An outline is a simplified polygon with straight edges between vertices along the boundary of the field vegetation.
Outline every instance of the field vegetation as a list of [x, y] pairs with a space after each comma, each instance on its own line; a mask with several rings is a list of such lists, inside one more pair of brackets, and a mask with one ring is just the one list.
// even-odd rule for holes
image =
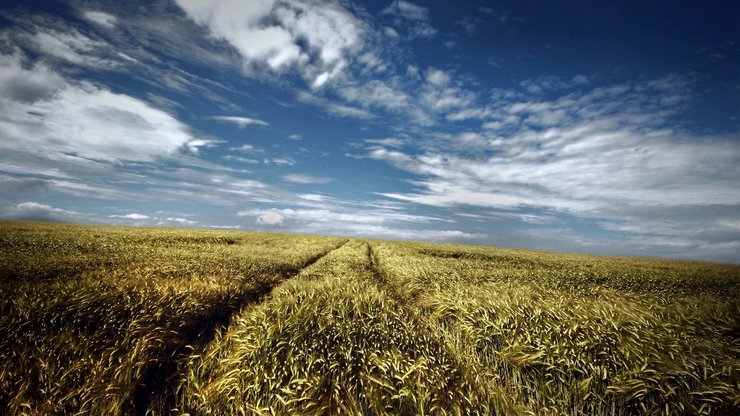
[[628, 415], [737, 414], [740, 407], [740, 266], [695, 262], [592, 256], [467, 246], [244, 232], [109, 227], [0, 221], [0, 414], [47, 414], [336, 415]]
[[341, 243], [343, 239], [251, 233], [102, 227], [5, 222], [0, 227], [0, 413], [22, 414], [141, 414], [149, 407], [168, 407], [175, 392], [168, 385], [192, 351], [210, 340], [218, 329], [227, 324], [231, 314], [268, 293], [271, 288]]

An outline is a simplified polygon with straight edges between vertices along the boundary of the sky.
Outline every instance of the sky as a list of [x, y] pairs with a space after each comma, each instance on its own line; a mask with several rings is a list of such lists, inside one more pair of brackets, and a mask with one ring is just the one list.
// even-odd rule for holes
[[134, 225], [256, 230], [463, 243], [615, 255], [630, 255], [740, 262], [740, 7], [736, 1], [515, 1], [165, 0], [137, 1], [75, 0], [61, 2], [4, 0], [0, 6], [0, 218]]

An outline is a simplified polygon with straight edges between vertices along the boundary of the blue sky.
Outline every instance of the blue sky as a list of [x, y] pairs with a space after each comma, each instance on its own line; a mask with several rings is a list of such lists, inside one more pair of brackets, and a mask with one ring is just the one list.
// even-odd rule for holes
[[156, 0], [138, 3], [131, 1], [3, 2], [0, 8], [0, 217], [98, 223], [259, 230], [455, 242], [603, 254], [643, 255], [740, 262], [740, 40], [737, 2], [537, 1], [394, 1]]

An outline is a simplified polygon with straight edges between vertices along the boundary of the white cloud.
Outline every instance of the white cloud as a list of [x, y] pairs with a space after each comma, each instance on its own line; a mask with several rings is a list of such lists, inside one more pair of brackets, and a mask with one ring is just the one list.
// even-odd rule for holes
[[504, 67], [501, 62], [493, 57], [489, 57], [486, 61], [487, 64], [495, 68], [499, 68], [500, 69]]
[[[0, 194], [5, 194], [18, 196], [32, 194], [36, 191], [41, 190], [46, 190], [47, 184], [45, 180], [34, 178], [17, 178], [9, 176], [0, 173]], [[5, 171], [4, 166], [0, 164], [0, 170]]]
[[402, 147], [407, 144], [407, 140], [399, 138], [393, 137], [386, 137], [388, 138], [376, 139], [369, 139], [365, 140], [365, 142], [373, 144], [387, 147], [391, 147], [395, 148]]
[[197, 221], [186, 219], [188, 218], [178, 217], [167, 217], [166, 220], [172, 222], [185, 225], [193, 225], [198, 223]]
[[317, 202], [322, 202], [328, 200], [328, 197], [318, 194], [303, 194], [298, 196], [300, 197], [300, 198], [308, 201]]
[[23, 68], [21, 61], [21, 57], [17, 55], [0, 55], [0, 97], [7, 106], [9, 102], [17, 102], [27, 104], [32, 104], [38, 101], [44, 101], [52, 99], [55, 94], [65, 86], [65, 80], [59, 75], [44, 64], [38, 64], [30, 69]]
[[465, 18], [455, 22], [455, 25], [461, 26], [469, 36], [472, 36], [481, 22], [479, 19], [471, 18]]
[[323, 72], [317, 76], [314, 81], [312, 85], [314, 88], [318, 88], [324, 85], [330, 78], [332, 74], [329, 72]]
[[426, 107], [431, 109], [432, 111], [445, 113], [450, 112], [458, 112], [466, 109], [473, 105], [477, 98], [474, 92], [456, 85], [450, 85], [451, 76], [443, 71], [432, 70], [427, 75], [427, 84], [423, 87], [420, 98], [420, 102]]
[[306, 174], [289, 174], [282, 177], [287, 182], [295, 183], [300, 184], [324, 184], [332, 182], [333, 180], [332, 178], [318, 177]]
[[489, 109], [479, 104], [479, 97], [475, 90], [467, 87], [463, 82], [453, 79], [453, 72], [430, 68], [424, 72], [424, 78], [420, 78], [418, 68], [409, 67], [409, 73], [404, 77], [396, 76], [379, 79], [364, 77], [341, 77], [321, 94], [302, 91], [296, 95], [299, 101], [316, 105], [335, 115], [365, 119], [376, 118], [376, 113], [402, 120], [401, 126], [407, 126], [411, 129], [433, 125], [438, 117], [445, 117], [449, 121], [460, 121], [472, 118], [482, 119], [489, 115]]
[[222, 140], [208, 139], [192, 139], [185, 144], [185, 148], [193, 155], [198, 155], [201, 149], [208, 148], [213, 148], [224, 142]]
[[117, 22], [117, 18], [110, 14], [104, 12], [98, 11], [87, 10], [82, 13], [82, 15], [85, 19], [89, 21], [108, 28], [114, 28]]
[[248, 144], [243, 144], [243, 145], [235, 147], [230, 148], [230, 150], [235, 151], [246, 153], [258, 152], [258, 149], [253, 146], [254, 145]]
[[268, 211], [257, 216], [256, 222], [259, 224], [270, 226], [282, 226], [285, 220], [285, 217], [279, 213], [275, 211]]
[[487, 212], [483, 214], [474, 214], [463, 212], [459, 212], [454, 215], [466, 218], [470, 218], [479, 221], [491, 219], [513, 219], [522, 222], [532, 224], [544, 224], [553, 222], [557, 220], [556, 216], [537, 214], [530, 214], [518, 212], [493, 211], [491, 212]]
[[379, 160], [384, 160], [401, 169], [411, 169], [413, 170], [416, 164], [411, 156], [396, 150], [390, 150], [380, 147], [374, 147], [369, 151], [368, 156], [369, 158]]
[[25, 38], [33, 49], [42, 54], [69, 62], [78, 65], [99, 68], [114, 68], [120, 65], [116, 62], [102, 57], [106, 54], [101, 51], [108, 47], [106, 43], [92, 39], [76, 30], [71, 28], [66, 31], [61, 31], [45, 28], [37, 28], [36, 32], [32, 34], [25, 34]]
[[35, 220], [70, 221], [78, 221], [87, 216], [79, 212], [67, 210], [36, 202], [24, 202], [8, 209], [5, 208], [1, 216], [8, 218]]
[[386, 36], [394, 40], [399, 39], [400, 35], [394, 28], [387, 26], [386, 26], [383, 31]]
[[373, 52], [365, 52], [357, 58], [357, 61], [363, 64], [362, 70], [364, 74], [371, 73], [371, 72], [382, 73], [388, 69], [388, 65], [380, 58], [379, 58], [377, 54]]
[[347, 101], [358, 103], [366, 108], [373, 107], [389, 110], [394, 110], [403, 109], [409, 106], [411, 98], [408, 94], [389, 85], [385, 82], [380, 80], [371, 80], [371, 81], [351, 83], [346, 83], [337, 89], [338, 94]]
[[395, 0], [381, 12], [383, 14], [395, 17], [394, 23], [397, 28], [405, 31], [409, 40], [420, 37], [425, 38], [432, 38], [437, 35], [437, 30], [431, 26], [429, 16], [429, 9], [404, 0]]
[[488, 140], [488, 157], [472, 159], [450, 154], [429, 153], [418, 156], [382, 149], [371, 149], [367, 157], [387, 161], [398, 167], [430, 178], [416, 183], [428, 191], [420, 194], [393, 195], [397, 198], [436, 205], [462, 204], [488, 206], [506, 206], [523, 204], [575, 211], [613, 204], [650, 204], [658, 206], [722, 204], [740, 204], [740, 193], [734, 184], [734, 176], [740, 173], [734, 162], [740, 158], [739, 150], [729, 141], [718, 139], [649, 137], [631, 129], [620, 131], [615, 124], [593, 122], [562, 129], [550, 129], [538, 133], [528, 132], [503, 140]]
[[290, 33], [286, 30], [280, 27], [270, 26], [272, 27], [248, 29], [242, 34], [243, 38], [234, 39], [233, 43], [239, 51], [243, 53], [247, 59], [254, 60], [263, 60], [273, 69], [277, 69], [286, 64], [295, 61], [306, 61], [307, 57], [301, 53], [300, 48], [292, 42]]
[[339, 223], [374, 224], [380, 224], [392, 222], [400, 222], [427, 223], [433, 221], [439, 221], [439, 219], [432, 217], [413, 215], [409, 215], [386, 210], [373, 210], [351, 209], [343, 207], [331, 200], [327, 199], [315, 201], [310, 205], [316, 208], [304, 209], [291, 209], [293, 208], [264, 210], [262, 209], [255, 209], [245, 210], [238, 212], [238, 216], [260, 216], [269, 212], [279, 213], [284, 219], [288, 219], [296, 223], [312, 223], [316, 224]]
[[484, 237], [484, 235], [475, 233], [468, 233], [458, 230], [441, 230], [410, 228], [393, 225], [400, 223], [424, 224], [432, 222], [443, 221], [438, 218], [425, 216], [404, 214], [386, 209], [373, 209], [368, 206], [356, 207], [343, 207], [341, 203], [323, 198], [315, 201], [319, 208], [303, 209], [251, 209], [238, 212], [239, 216], [255, 218], [259, 225], [289, 227], [292, 231], [339, 235], [350, 235], [362, 237], [395, 238], [400, 239], [456, 241]]
[[255, 159], [240, 157], [241, 156], [227, 155], [223, 157], [225, 160], [238, 162], [250, 164], [255, 164], [259, 163], [259, 161]]
[[[501, 94], [490, 110], [484, 131], [430, 135], [437, 138], [419, 142], [421, 152], [392, 150], [388, 145], [368, 145], [366, 157], [383, 161], [420, 177], [410, 182], [416, 190], [380, 194], [393, 199], [438, 207], [467, 206], [507, 209], [532, 208], [602, 220], [602, 228], [656, 237], [651, 242], [669, 241], [669, 237], [689, 242], [695, 247], [721, 238], [717, 207], [740, 209], [740, 191], [735, 183], [740, 175], [740, 148], [732, 137], [702, 137], [678, 130], [672, 120], [690, 96], [681, 77], [669, 76], [660, 80], [598, 87], [565, 95], [550, 101], [513, 94]], [[648, 217], [649, 212], [671, 212], [679, 208], [701, 214], [690, 227], [678, 224], [667, 227]], [[562, 84], [551, 78], [539, 80], [536, 84], [548, 89], [583, 87], [589, 80], [578, 76]], [[447, 80], [440, 73], [428, 71], [427, 78], [431, 85], [446, 85]], [[549, 221], [550, 217], [527, 217], [518, 213], [520, 220], [536, 224]], [[627, 214], [629, 207], [644, 207], [639, 213]]]
[[231, 123], [238, 125], [241, 128], [251, 125], [265, 126], [269, 126], [268, 122], [261, 120], [252, 118], [235, 116], [213, 116], [212, 119], [219, 121]]
[[363, 24], [340, 4], [332, 1], [254, 0], [247, 1], [225, 0], [206, 2], [195, 0], [176, 0], [193, 20], [208, 27], [215, 37], [224, 39], [240, 52], [248, 65], [265, 65], [274, 71], [279, 71], [292, 66], [300, 70], [313, 86], [319, 87], [338, 74], [347, 61], [346, 55], [361, 47]]
[[156, 158], [175, 154], [190, 142], [191, 147], [195, 146], [188, 127], [167, 113], [152, 107], [146, 102], [87, 83], [74, 83], [66, 81], [39, 63], [29, 69], [22, 68], [20, 56], [14, 55], [0, 55], [0, 85], [10, 94], [0, 97], [0, 148], [42, 155], [57, 154], [73, 154], [83, 158], [110, 161], [152, 161]]
[[285, 157], [283, 157], [279, 158], [265, 159], [264, 163], [268, 164], [285, 165], [292, 166], [296, 163], [293, 159]]
[[386, 13], [396, 14], [410, 20], [424, 21], [428, 20], [428, 9], [403, 0], [394, 0], [382, 13]]
[[135, 220], [140, 220], [149, 219], [150, 217], [146, 215], [137, 213], [129, 213], [131, 214], [121, 215], [109, 215], [109, 218], [130, 219]]
[[444, 71], [438, 70], [430, 67], [426, 74], [426, 78], [429, 83], [435, 86], [440, 87], [447, 85], [451, 79], [450, 75]]
[[289, 140], [299, 141], [303, 139], [302, 135], [298, 134], [290, 134], [288, 137]]
[[[0, 55], [0, 169], [13, 175], [35, 176], [21, 182], [13, 181], [7, 185], [17, 190], [33, 187], [39, 192], [85, 198], [116, 200], [131, 200], [133, 191], [137, 200], [199, 201], [210, 204], [228, 205], [247, 196], [259, 200], [275, 198], [280, 192], [255, 180], [250, 185], [232, 175], [245, 173], [195, 157], [200, 149], [215, 146], [220, 141], [193, 137], [188, 127], [166, 112], [153, 107], [144, 101], [87, 83], [69, 81], [41, 63], [24, 64], [20, 55]], [[220, 181], [216, 188], [211, 181], [215, 178]], [[89, 221], [87, 217], [75, 220]]]
[[543, 224], [550, 223], [556, 220], [555, 216], [545, 215], [530, 214], [518, 213], [495, 213], [491, 215], [495, 217], [508, 218], [512, 218], [518, 220], [522, 222], [533, 224]]
[[343, 228], [344, 234], [362, 237], [387, 238], [392, 239], [413, 240], [417, 241], [421, 240], [432, 241], [460, 241], [485, 238], [485, 234], [477, 233], [470, 233], [458, 230], [438, 230], [420, 229], [400, 228], [377, 225], [366, 225], [354, 224]]
[[449, 121], [462, 121], [472, 119], [476, 119], [483, 118], [486, 114], [485, 109], [477, 108], [466, 108], [461, 110], [447, 114], [446, 119]]
[[487, 192], [479, 192], [462, 187], [440, 181], [429, 181], [424, 184], [430, 187], [431, 192], [421, 193], [408, 193], [404, 194], [394, 193], [378, 193], [381, 195], [390, 198], [422, 204], [435, 206], [446, 207], [458, 205], [466, 205], [492, 207], [516, 207], [524, 204], [525, 200], [515, 195], [510, 195], [505, 193]]
[[45, 185], [51, 190], [78, 197], [93, 197], [101, 199], [120, 200], [131, 198], [131, 196], [128, 192], [116, 189], [114, 187], [94, 185], [80, 182], [54, 179], [52, 180], [45, 181]]
[[331, 100], [311, 94], [305, 91], [300, 91], [297, 96], [298, 101], [315, 105], [320, 107], [329, 113], [335, 115], [342, 117], [347, 117], [361, 119], [371, 119], [377, 117], [373, 114], [365, 109], [353, 106], [341, 104]]

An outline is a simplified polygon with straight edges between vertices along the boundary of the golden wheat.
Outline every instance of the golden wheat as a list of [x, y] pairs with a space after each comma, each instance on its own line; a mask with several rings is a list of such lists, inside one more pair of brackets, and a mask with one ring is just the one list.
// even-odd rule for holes
[[148, 414], [467, 415], [629, 415], [736, 414], [740, 404], [740, 266], [634, 258], [602, 257], [480, 247], [241, 232], [110, 227], [0, 221], [0, 414]]

